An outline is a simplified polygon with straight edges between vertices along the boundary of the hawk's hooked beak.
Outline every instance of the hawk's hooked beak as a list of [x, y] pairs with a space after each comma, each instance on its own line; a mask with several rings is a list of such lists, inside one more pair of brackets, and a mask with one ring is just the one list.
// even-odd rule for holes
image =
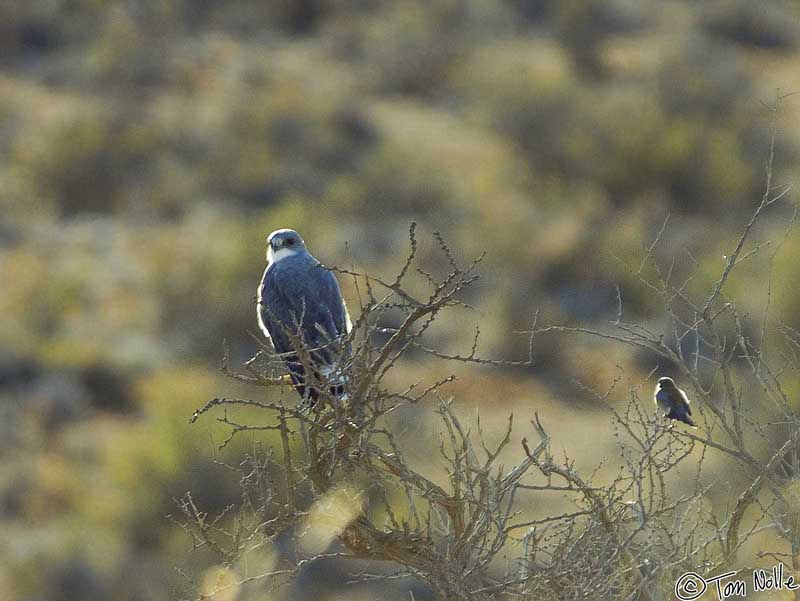
[[281, 248], [280, 241], [273, 238], [267, 242], [267, 254], [268, 260], [271, 253], [273, 254], [277, 252]]

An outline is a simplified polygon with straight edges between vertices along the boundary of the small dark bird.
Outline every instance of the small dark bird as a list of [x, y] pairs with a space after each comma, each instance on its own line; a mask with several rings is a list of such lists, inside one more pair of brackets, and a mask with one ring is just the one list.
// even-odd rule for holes
[[696, 427], [695, 423], [691, 417], [691, 410], [689, 401], [684, 391], [677, 386], [672, 378], [668, 377], [659, 378], [654, 395], [655, 401], [659, 409], [664, 412], [665, 416], [669, 419], [681, 421], [691, 426]]

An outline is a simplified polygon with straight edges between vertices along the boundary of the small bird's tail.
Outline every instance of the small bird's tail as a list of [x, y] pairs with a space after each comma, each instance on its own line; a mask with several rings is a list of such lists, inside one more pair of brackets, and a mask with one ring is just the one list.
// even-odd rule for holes
[[692, 419], [685, 411], [680, 411], [673, 409], [667, 414], [667, 418], [683, 422], [693, 427], [697, 427], [696, 423]]

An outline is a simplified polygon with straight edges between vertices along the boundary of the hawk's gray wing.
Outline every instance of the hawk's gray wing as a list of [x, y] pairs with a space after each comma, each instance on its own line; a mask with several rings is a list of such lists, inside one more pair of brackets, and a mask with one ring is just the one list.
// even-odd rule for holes
[[[339, 285], [333, 273], [325, 269], [310, 256], [302, 257], [289, 257], [269, 266], [264, 274], [259, 291], [259, 319], [272, 339], [275, 350], [279, 353], [288, 353], [296, 351], [292, 346], [290, 334], [296, 334], [309, 350], [328, 346], [347, 332], [347, 316]], [[331, 361], [330, 349], [323, 349], [314, 353], [316, 360], [326, 363]]]

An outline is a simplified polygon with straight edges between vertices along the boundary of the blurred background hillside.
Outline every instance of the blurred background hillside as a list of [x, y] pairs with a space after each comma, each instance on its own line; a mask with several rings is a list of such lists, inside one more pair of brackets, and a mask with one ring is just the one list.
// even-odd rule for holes
[[[793, 1], [563, 0], [366, 0], [164, 1], [33, 0], [0, 3], [0, 446], [0, 600], [163, 600], [195, 596], [211, 558], [189, 554], [187, 537], [166, 518], [187, 489], [212, 514], [239, 500], [237, 476], [213, 462], [224, 433], [211, 419], [189, 426], [191, 412], [215, 394], [263, 395], [262, 391], [233, 386], [217, 374], [225, 338], [237, 363], [257, 350], [254, 293], [265, 263], [265, 235], [280, 226], [298, 229], [317, 258], [390, 277], [402, 262], [409, 221], [416, 220], [433, 269], [443, 268], [429, 235], [439, 229], [460, 259], [488, 252], [469, 301], [478, 311], [441, 320], [431, 342], [450, 350], [469, 349], [475, 323], [481, 322], [483, 353], [507, 359], [525, 358], [528, 341], [512, 331], [526, 328], [537, 306], [552, 320], [598, 327], [617, 315], [617, 284], [622, 288], [627, 318], [664, 326], [663, 306], [632, 275], [668, 215], [670, 221], [655, 255], [681, 273], [697, 270], [693, 289], [703, 291], [716, 277], [763, 192], [771, 104], [777, 91], [800, 91], [800, 5]], [[503, 421], [512, 410], [525, 420], [538, 410], [556, 440], [587, 466], [604, 455], [606, 424], [578, 383], [605, 390], [622, 366], [632, 382], [659, 366], [654, 357], [594, 341], [546, 339], [537, 348], [537, 366], [522, 370], [470, 370], [450, 389], [460, 406]], [[776, 265], [771, 291], [772, 311], [798, 329], [800, 237], [789, 235]], [[791, 183], [799, 165], [800, 99], [788, 97], [777, 117], [776, 182]], [[287, 599], [376, 598], [368, 586], [345, 586], [341, 563], [299, 585]], [[729, 286], [757, 321], [767, 293], [767, 270], [757, 261]], [[758, 240], [780, 240], [792, 211], [775, 208], [757, 231]], [[409, 379], [443, 376], [448, 369], [411, 358], [402, 368]], [[435, 442], [422, 414], [410, 413], [405, 428]], [[353, 312], [358, 306], [352, 284], [342, 281]]]

